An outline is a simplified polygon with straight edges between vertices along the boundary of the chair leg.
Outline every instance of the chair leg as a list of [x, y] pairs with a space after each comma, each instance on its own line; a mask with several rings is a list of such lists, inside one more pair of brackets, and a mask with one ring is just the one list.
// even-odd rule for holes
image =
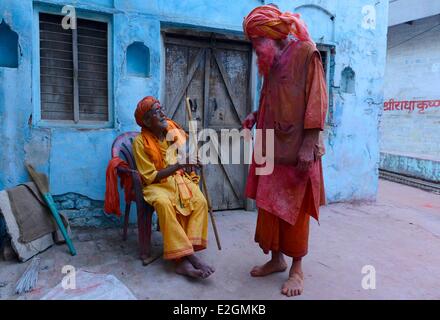
[[147, 250], [146, 245], [146, 216], [144, 211], [143, 213], [141, 209], [138, 212], [138, 222], [137, 220], [138, 228], [138, 235], [139, 249], [140, 259], [143, 260], [148, 258]]
[[129, 218], [131, 206], [131, 202], [130, 202], [126, 204], [124, 220], [123, 237], [123, 241], [126, 241], [127, 239], [128, 228], [129, 222]]
[[145, 222], [145, 243], [146, 253], [149, 258], [151, 255], [151, 245], [152, 225], [152, 211], [149, 209], [148, 209], [145, 214], [146, 217]]

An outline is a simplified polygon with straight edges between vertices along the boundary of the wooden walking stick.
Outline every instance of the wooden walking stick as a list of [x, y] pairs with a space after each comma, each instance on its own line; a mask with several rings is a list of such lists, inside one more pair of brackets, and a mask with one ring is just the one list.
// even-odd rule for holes
[[[219, 250], [222, 250], [221, 245], [214, 216], [213, 213], [209, 195], [206, 183], [204, 172], [204, 168], [205, 167], [201, 166], [201, 176], [202, 184], [205, 196], [207, 202], [213, 228], [217, 244]], [[196, 133], [193, 127], [192, 126], [192, 116], [190, 102], [190, 98], [186, 98], [186, 112], [187, 110], [189, 129], [190, 137], [192, 136], [194, 139], [193, 143], [195, 148], [196, 154], [198, 154], [198, 145], [196, 137]]]

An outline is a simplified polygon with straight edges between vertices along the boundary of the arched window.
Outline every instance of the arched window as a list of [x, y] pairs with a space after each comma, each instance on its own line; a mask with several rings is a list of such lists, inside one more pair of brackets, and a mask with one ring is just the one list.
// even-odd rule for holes
[[18, 68], [18, 35], [16, 32], [12, 31], [10, 27], [6, 24], [4, 19], [0, 25], [0, 67], [14, 68]]
[[352, 68], [348, 67], [347, 67], [342, 71], [341, 78], [341, 90], [343, 93], [354, 94], [355, 92], [355, 73]]
[[150, 52], [149, 48], [144, 45], [143, 43], [139, 42], [135, 42], [127, 48], [127, 73], [132, 76], [143, 77], [150, 77]]

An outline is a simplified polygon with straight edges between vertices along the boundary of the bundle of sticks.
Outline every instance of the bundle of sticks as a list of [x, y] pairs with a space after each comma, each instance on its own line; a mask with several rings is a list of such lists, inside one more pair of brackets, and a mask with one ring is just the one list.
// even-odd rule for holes
[[37, 283], [38, 279], [38, 275], [40, 264], [40, 259], [38, 258], [34, 258], [30, 264], [27, 267], [21, 278], [17, 281], [15, 292], [19, 295], [23, 293], [32, 291], [35, 287]]

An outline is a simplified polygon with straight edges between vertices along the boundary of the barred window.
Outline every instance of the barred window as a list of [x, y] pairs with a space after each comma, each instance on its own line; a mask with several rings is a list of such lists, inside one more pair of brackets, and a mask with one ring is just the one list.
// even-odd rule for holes
[[40, 72], [41, 120], [65, 120], [77, 123], [84, 121], [104, 122], [109, 121], [109, 100], [108, 95], [109, 91], [108, 72], [108, 23], [82, 19], [77, 19], [77, 29], [64, 30], [61, 23], [64, 16], [44, 13], [39, 13], [40, 37]]

